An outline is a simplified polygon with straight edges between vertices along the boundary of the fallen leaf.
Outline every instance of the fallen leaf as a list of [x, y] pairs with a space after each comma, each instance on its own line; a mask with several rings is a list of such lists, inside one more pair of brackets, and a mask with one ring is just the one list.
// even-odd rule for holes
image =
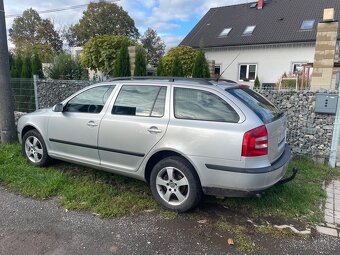
[[197, 222], [200, 224], [207, 224], [208, 222], [208, 220], [206, 219], [202, 219], [204, 220], [198, 220]]
[[228, 245], [229, 244], [230, 245], [234, 245], [234, 240], [230, 238], [227, 240]]

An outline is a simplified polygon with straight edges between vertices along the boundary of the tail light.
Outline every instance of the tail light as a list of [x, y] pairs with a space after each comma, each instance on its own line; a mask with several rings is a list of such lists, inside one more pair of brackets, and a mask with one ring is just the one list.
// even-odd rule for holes
[[268, 153], [268, 133], [266, 127], [262, 125], [245, 133], [243, 138], [242, 151], [242, 156], [247, 157], [258, 156], [267, 155]]

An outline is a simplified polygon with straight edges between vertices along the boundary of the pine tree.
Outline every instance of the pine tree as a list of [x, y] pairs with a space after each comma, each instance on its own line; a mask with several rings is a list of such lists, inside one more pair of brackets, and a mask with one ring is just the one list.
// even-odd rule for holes
[[39, 54], [35, 54], [32, 59], [31, 67], [32, 71], [32, 77], [33, 75], [37, 75], [40, 77], [38, 78], [43, 78], [42, 65], [40, 58], [38, 55]]
[[16, 62], [17, 61], [15, 56], [11, 54], [10, 57], [10, 69], [11, 77], [14, 78], [19, 78], [19, 74], [17, 69]]
[[115, 62], [115, 65], [114, 76], [119, 77], [127, 77], [131, 76], [130, 66], [128, 50], [128, 45], [125, 41], [122, 45], [118, 54], [118, 56]]
[[162, 58], [160, 59], [159, 60], [156, 71], [156, 75], [159, 76], [166, 76], [166, 71], [163, 64], [163, 60]]
[[203, 50], [200, 49], [197, 54], [195, 59], [192, 76], [194, 78], [210, 78], [210, 74], [208, 64], [204, 54]]
[[171, 75], [175, 77], [183, 77], [184, 75], [182, 64], [178, 56], [175, 56], [174, 60], [173, 61], [171, 71]]
[[146, 56], [145, 52], [143, 48], [138, 47], [137, 49], [135, 63], [134, 76], [146, 76]]
[[260, 80], [259, 82], [259, 78], [257, 75], [254, 83], [254, 88], [255, 88], [259, 89], [261, 85]]
[[31, 94], [31, 90], [33, 86], [28, 82], [28, 79], [32, 77], [31, 64], [31, 58], [29, 57], [25, 57], [23, 61], [21, 72], [20, 89], [20, 95], [19, 100], [20, 110], [24, 112], [28, 112], [30, 107], [29, 108]]
[[22, 59], [20, 55], [17, 55], [15, 58], [15, 68], [17, 72], [17, 76], [14, 78], [20, 78], [21, 76], [23, 63]]

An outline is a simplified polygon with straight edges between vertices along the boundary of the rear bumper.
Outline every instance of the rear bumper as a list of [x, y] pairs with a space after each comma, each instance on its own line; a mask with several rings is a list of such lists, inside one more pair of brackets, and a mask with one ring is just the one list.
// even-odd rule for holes
[[214, 179], [216, 184], [218, 185], [203, 187], [203, 192], [208, 195], [240, 197], [252, 195], [256, 194], [274, 185], [280, 181], [287, 171], [289, 161], [291, 157], [291, 148], [286, 144], [284, 152], [281, 157], [272, 164], [270, 166], [258, 168], [240, 168], [225, 166], [206, 164], [206, 167], [209, 171], [210, 179]]

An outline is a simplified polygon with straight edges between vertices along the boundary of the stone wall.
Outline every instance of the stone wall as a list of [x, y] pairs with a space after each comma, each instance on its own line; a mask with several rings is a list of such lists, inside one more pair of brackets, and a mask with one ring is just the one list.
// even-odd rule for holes
[[84, 88], [92, 84], [96, 83], [96, 81], [73, 81], [65, 80], [67, 81], [61, 80], [38, 80], [37, 85], [38, 103], [39, 109], [51, 107], [57, 103], [62, 101], [71, 95], [79, 90]]
[[[292, 149], [295, 154], [305, 154], [310, 155], [316, 158], [325, 159], [329, 158], [331, 146], [335, 115], [315, 113], [315, 108], [316, 92], [308, 91], [263, 91], [258, 91], [279, 108], [286, 112], [288, 128], [287, 133], [287, 142], [291, 145]], [[329, 93], [337, 94], [336, 90]]]
[[[315, 98], [316, 92], [308, 91], [292, 91], [260, 90], [259, 92], [267, 98], [279, 108], [286, 112], [288, 122], [287, 141], [292, 147], [294, 154], [306, 154], [322, 158], [328, 158], [330, 154], [331, 143], [335, 116], [328, 114], [319, 114], [314, 112], [315, 106]], [[75, 92], [96, 82], [84, 81], [70, 81], [48, 80], [40, 80], [37, 85], [38, 91], [39, 108], [50, 107], [71, 95]], [[336, 93], [335, 90], [330, 93]]]

